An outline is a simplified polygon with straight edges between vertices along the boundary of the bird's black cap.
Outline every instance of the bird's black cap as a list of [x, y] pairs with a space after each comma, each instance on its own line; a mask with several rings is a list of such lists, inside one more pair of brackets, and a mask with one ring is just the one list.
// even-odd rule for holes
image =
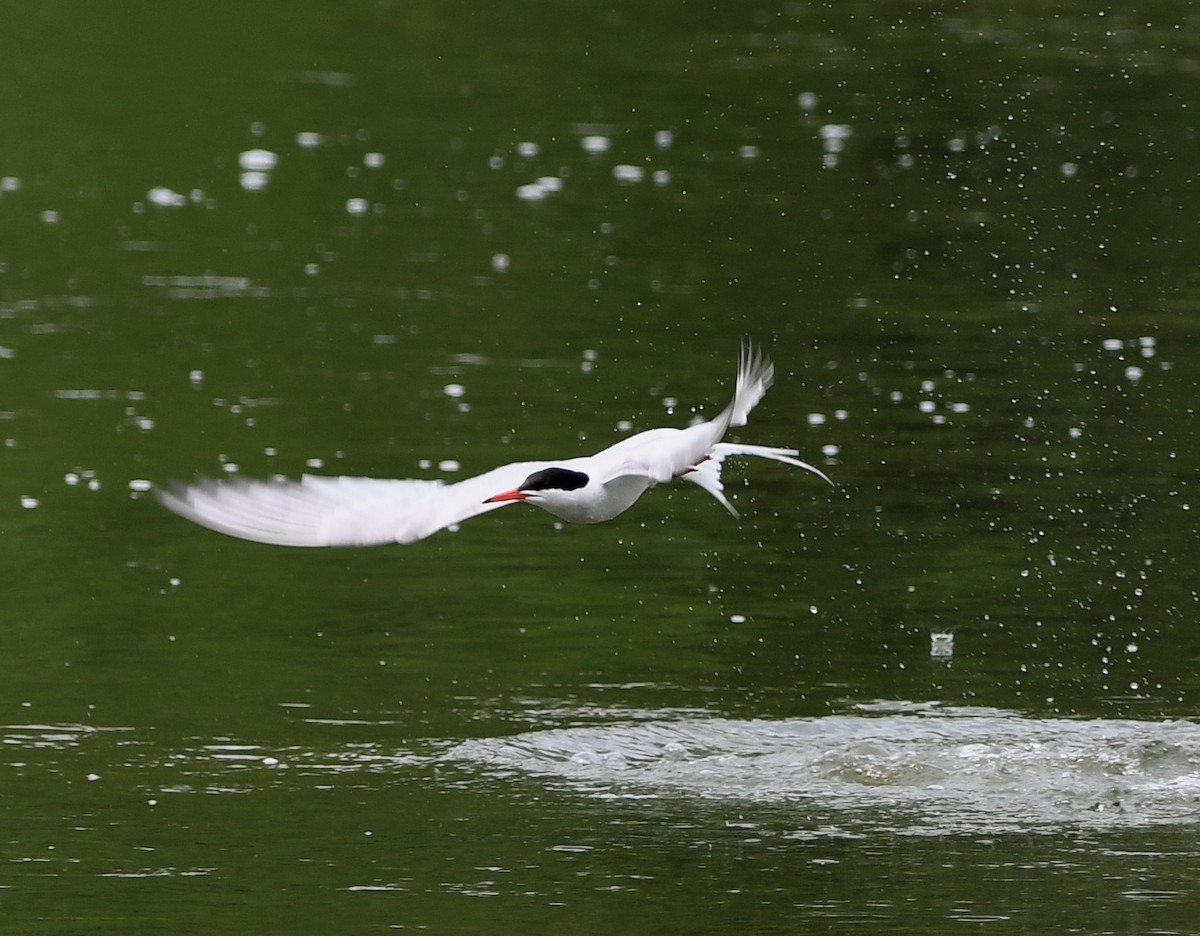
[[558, 467], [550, 467], [534, 472], [519, 485], [518, 490], [525, 492], [548, 490], [561, 490], [568, 491], [580, 489], [588, 484], [590, 478], [584, 473]]

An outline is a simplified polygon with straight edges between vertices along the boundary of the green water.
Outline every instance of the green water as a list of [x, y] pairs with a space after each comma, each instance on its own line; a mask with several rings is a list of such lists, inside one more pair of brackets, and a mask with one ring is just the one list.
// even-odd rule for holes
[[[1196, 564], [1198, 140], [1200, 21], [1188, 3], [937, 8], [919, 4], [409, 4], [30, 5], [6, 17], [0, 83], [0, 532], [5, 590], [0, 612], [0, 929], [19, 933], [492, 931], [791, 932], [866, 923], [876, 932], [1195, 932], [1200, 750], [1189, 734], [1200, 686]], [[609, 525], [562, 528], [542, 512], [514, 506], [409, 547], [301, 552], [234, 541], [190, 525], [157, 507], [142, 484], [230, 471], [460, 478], [508, 461], [586, 454], [653, 425], [678, 425], [727, 401], [739, 341], [749, 334], [774, 357], [778, 380], [738, 439], [797, 447], [838, 485], [767, 462], [729, 466], [740, 522], [692, 486], [656, 489]], [[273, 168], [243, 170], [238, 157], [257, 148], [276, 155]], [[946, 746], [909, 734], [932, 723]]]

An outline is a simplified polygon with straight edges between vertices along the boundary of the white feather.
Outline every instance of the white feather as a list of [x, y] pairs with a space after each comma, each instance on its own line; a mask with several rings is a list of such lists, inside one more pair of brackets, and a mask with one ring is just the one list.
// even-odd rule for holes
[[456, 483], [428, 480], [400, 480], [304, 475], [298, 482], [281, 479], [256, 481], [238, 478], [222, 481], [202, 479], [190, 485], [177, 485], [155, 492], [162, 505], [198, 524], [232, 536], [268, 544], [303, 547], [374, 545], [388, 543], [411, 543], [477, 515], [503, 507], [505, 503], [483, 503], [486, 498], [515, 486], [546, 463], [513, 463]]

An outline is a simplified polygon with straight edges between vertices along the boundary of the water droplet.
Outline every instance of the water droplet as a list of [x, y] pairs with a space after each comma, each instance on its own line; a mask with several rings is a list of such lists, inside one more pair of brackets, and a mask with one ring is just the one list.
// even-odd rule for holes
[[269, 181], [269, 177], [267, 173], [258, 171], [247, 171], [242, 173], [239, 180], [243, 189], [247, 191], [260, 191], [266, 188]]
[[601, 135], [589, 135], [581, 138], [581, 146], [587, 153], [598, 154], [606, 152], [611, 148], [611, 138]]
[[182, 207], [187, 203], [187, 197], [165, 186], [156, 186], [147, 193], [147, 201], [154, 205], [162, 207]]
[[274, 169], [278, 163], [278, 156], [273, 152], [263, 149], [252, 149], [240, 153], [238, 159], [238, 164], [241, 169], [266, 172]]

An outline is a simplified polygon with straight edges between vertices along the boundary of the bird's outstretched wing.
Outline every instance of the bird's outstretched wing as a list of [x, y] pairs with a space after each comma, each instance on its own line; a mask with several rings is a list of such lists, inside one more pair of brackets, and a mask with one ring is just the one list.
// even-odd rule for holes
[[746, 426], [750, 412], [774, 383], [774, 367], [770, 360], [763, 354], [762, 349], [747, 341], [741, 346], [736, 376], [734, 397], [721, 418], [728, 416], [726, 428]]
[[393, 480], [305, 475], [298, 481], [279, 479], [256, 481], [237, 477], [219, 481], [203, 478], [191, 484], [177, 484], [155, 491], [158, 500], [170, 510], [198, 524], [235, 537], [268, 544], [303, 547], [356, 546], [414, 542], [474, 516], [505, 506], [505, 502], [484, 503], [485, 498], [512, 488], [546, 462], [513, 463], [456, 483], [415, 479]]

